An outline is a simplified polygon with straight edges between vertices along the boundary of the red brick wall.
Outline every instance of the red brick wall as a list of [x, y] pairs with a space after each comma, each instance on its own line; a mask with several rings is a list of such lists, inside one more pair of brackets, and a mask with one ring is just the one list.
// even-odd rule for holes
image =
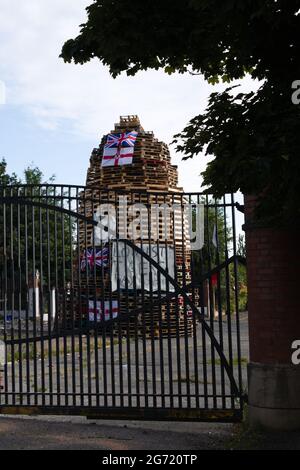
[[247, 196], [245, 200], [246, 232], [248, 285], [248, 296], [250, 352], [250, 362], [269, 363], [291, 363], [291, 343], [296, 339], [300, 339], [300, 231], [294, 228], [288, 229], [279, 229], [263, 228], [247, 226], [247, 222], [251, 221], [253, 210], [255, 203], [255, 198]]

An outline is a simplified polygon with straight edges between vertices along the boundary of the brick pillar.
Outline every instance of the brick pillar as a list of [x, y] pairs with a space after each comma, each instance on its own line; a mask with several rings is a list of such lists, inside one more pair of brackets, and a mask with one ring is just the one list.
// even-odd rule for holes
[[248, 284], [248, 291], [250, 362], [248, 369], [249, 385], [249, 418], [252, 425], [260, 425], [275, 429], [300, 429], [300, 365], [293, 365], [291, 359], [293, 351], [292, 346], [293, 341], [300, 340], [300, 230], [295, 227], [285, 228], [271, 228], [255, 225], [252, 222], [256, 199], [251, 196], [245, 196], [246, 237]]

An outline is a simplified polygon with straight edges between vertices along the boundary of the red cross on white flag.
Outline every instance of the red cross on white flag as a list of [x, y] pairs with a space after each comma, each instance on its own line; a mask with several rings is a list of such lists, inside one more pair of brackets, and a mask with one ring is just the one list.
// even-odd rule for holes
[[136, 132], [131, 132], [129, 133], [115, 134], [111, 134], [107, 136], [107, 141], [104, 147], [104, 151], [102, 161], [102, 167], [119, 166], [127, 165], [132, 164], [135, 144], [138, 133]]

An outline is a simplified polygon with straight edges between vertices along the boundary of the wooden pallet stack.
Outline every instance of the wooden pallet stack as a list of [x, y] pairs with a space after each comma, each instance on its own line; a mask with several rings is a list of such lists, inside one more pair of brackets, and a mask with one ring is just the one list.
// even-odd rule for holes
[[[139, 233], [144, 245], [155, 243], [173, 247], [175, 255], [176, 273], [176, 280], [182, 286], [189, 284], [191, 277], [190, 267], [191, 261], [191, 254], [189, 242], [188, 225], [185, 215], [181, 211], [183, 190], [178, 185], [178, 173], [177, 166], [172, 165], [169, 149], [166, 144], [156, 139], [153, 133], [144, 131], [137, 116], [122, 116], [111, 134], [125, 133], [134, 131], [138, 133], [134, 149], [133, 161], [132, 165], [105, 167], [101, 166], [105, 143], [108, 138], [105, 134], [98, 148], [93, 150], [90, 160], [86, 183], [87, 189], [82, 196], [81, 212], [86, 216], [94, 218], [98, 208], [97, 201], [116, 204], [116, 191], [128, 196], [128, 204], [137, 203], [144, 204], [148, 211], [155, 205], [165, 205], [178, 204], [179, 208], [171, 217], [170, 222], [167, 226], [163, 224], [162, 215], [152, 216], [150, 224], [148, 212], [143, 215]], [[111, 293], [109, 280], [106, 276], [105, 282], [101, 279], [101, 295], [111, 299], [118, 300], [120, 321], [115, 323], [115, 334], [144, 336], [154, 338], [176, 336], [177, 333], [184, 336], [193, 334], [193, 320], [189, 308], [185, 306], [181, 297], [165, 300], [159, 306], [158, 301], [165, 296], [164, 292], [159, 293], [119, 291]], [[94, 228], [82, 223], [80, 231], [80, 241], [81, 247], [95, 247]], [[134, 216], [126, 213], [126, 222], [123, 213], [117, 215], [117, 222], [119, 229], [131, 223]], [[143, 310], [138, 316], [132, 316], [122, 322], [122, 316], [139, 308]], [[94, 292], [96, 279], [92, 278], [90, 286], [86, 285], [87, 291]], [[81, 290], [88, 282], [82, 275], [80, 280]], [[153, 232], [156, 236], [154, 240]]]
[[93, 150], [90, 161], [90, 165], [87, 176], [87, 186], [97, 186], [102, 189], [107, 188], [111, 189], [126, 190], [142, 189], [150, 191], [167, 191], [172, 190], [183, 191], [178, 187], [178, 179], [177, 166], [171, 165], [171, 159], [169, 150], [167, 145], [155, 138], [153, 133], [144, 131], [137, 116], [126, 116], [120, 118], [120, 122], [114, 126], [116, 127], [110, 134], [134, 131], [138, 132], [138, 136], [135, 144], [133, 164], [129, 165], [105, 168], [101, 168], [103, 151], [107, 136], [104, 136], [99, 147]]

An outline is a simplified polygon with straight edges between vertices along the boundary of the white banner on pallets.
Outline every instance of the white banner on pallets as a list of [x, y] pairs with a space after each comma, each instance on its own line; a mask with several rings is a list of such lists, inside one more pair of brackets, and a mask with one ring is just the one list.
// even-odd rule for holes
[[[168, 284], [166, 277], [162, 274], [159, 275], [159, 271], [146, 259], [134, 249], [123, 242], [112, 242], [112, 270], [111, 274], [112, 284], [112, 292], [118, 289], [135, 290], [143, 290], [155, 292], [160, 290], [165, 291], [174, 292], [174, 288], [170, 283]], [[145, 243], [136, 245], [141, 249], [163, 268], [173, 279], [175, 276], [175, 258], [174, 247], [161, 244], [160, 245]]]
[[6, 346], [4, 342], [2, 341], [0, 341], [0, 368], [6, 364]]

